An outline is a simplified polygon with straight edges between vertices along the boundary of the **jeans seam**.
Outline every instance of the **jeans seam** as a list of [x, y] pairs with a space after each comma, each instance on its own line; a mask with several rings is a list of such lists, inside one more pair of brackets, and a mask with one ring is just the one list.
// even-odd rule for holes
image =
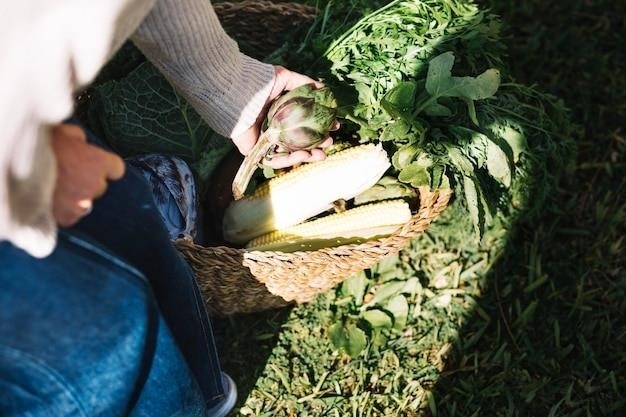
[[[207, 333], [206, 323], [200, 318], [200, 322], [203, 334], [203, 341], [208, 352], [212, 349], [211, 344], [207, 342], [208, 338]], [[196, 312], [199, 318], [206, 314], [202, 311], [198, 301], [198, 294], [194, 289], [193, 296]], [[225, 394], [218, 394], [210, 398], [205, 400], [208, 402], [213, 401], [217, 399], [221, 399], [226, 398]], [[223, 390], [223, 383], [221, 373], [217, 374], [216, 381]], [[192, 285], [196, 286], [196, 283], [192, 281]]]
[[98, 257], [101, 260], [107, 262], [113, 266], [131, 274], [144, 285], [150, 285], [143, 273], [114, 254], [83, 238], [75, 235], [60, 231], [59, 234], [59, 240], [63, 239], [68, 243], [78, 247], [87, 252]]
[[[201, 319], [200, 321], [203, 333], [203, 340], [208, 353], [211, 349], [211, 345], [207, 341], [208, 337], [207, 336], [207, 330], [204, 322]], [[205, 400], [208, 402], [213, 401], [217, 399], [221, 399], [225, 398], [225, 394], [217, 394], [210, 398]], [[196, 312], [201, 315], [202, 313], [199, 306], [197, 297], [194, 292], [194, 303], [196, 308]], [[222, 378], [221, 373], [217, 375], [216, 382], [221, 386], [223, 386]]]
[[63, 391], [75, 406], [80, 415], [86, 417], [88, 416], [85, 405], [80, 401], [79, 396], [75, 393], [73, 388], [57, 370], [41, 360], [22, 350], [2, 343], [0, 343], [0, 353], [3, 352], [12, 358], [16, 359], [17, 363], [23, 364], [25, 363], [47, 377], [49, 382], [51, 380], [55, 382]]

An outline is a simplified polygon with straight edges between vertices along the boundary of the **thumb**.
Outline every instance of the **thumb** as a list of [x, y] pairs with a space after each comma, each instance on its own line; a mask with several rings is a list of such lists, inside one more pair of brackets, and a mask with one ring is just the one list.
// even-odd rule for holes
[[119, 156], [113, 153], [106, 151], [101, 151], [105, 153], [104, 154], [105, 161], [104, 165], [105, 173], [106, 178], [112, 180], [117, 180], [123, 177], [125, 170], [125, 165], [123, 159]]
[[249, 128], [243, 133], [237, 137], [233, 137], [232, 140], [235, 145], [239, 151], [243, 155], [247, 155], [256, 143], [260, 133], [258, 125], [259, 124], [255, 124]]

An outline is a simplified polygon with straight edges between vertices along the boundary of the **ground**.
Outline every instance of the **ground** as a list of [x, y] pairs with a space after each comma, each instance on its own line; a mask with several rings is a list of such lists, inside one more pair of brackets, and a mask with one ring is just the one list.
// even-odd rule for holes
[[336, 293], [324, 295], [311, 304], [291, 309], [215, 320], [224, 367], [239, 382], [240, 396], [236, 414], [279, 416], [349, 415], [532, 416], [626, 416], [626, 47], [626, 3], [620, 0], [480, 1], [502, 17], [513, 75], [518, 82], [533, 85], [562, 99], [577, 126], [577, 158], [547, 205], [541, 218], [523, 226], [508, 247], [507, 254], [483, 277], [475, 278], [482, 284], [480, 290], [456, 299], [459, 309], [431, 310], [432, 335], [419, 328], [408, 328], [403, 335], [391, 339], [384, 348], [370, 349], [355, 360], [335, 351], [326, 334], [338, 301]]

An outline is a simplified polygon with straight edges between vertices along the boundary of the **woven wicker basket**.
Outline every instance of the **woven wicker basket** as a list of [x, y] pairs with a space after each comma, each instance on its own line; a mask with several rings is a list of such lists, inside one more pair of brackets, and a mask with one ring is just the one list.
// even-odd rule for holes
[[[303, 303], [332, 288], [353, 274], [373, 266], [386, 256], [396, 253], [406, 247], [410, 241], [423, 232], [448, 204], [452, 193], [445, 191], [432, 191], [425, 188], [419, 190], [419, 207], [410, 221], [394, 234], [388, 237], [360, 244], [346, 245], [313, 251], [288, 253], [268, 251], [252, 251], [224, 246], [204, 247], [186, 239], [180, 239], [174, 242], [177, 248], [191, 265], [208, 308], [212, 314], [223, 315], [237, 313], [247, 313], [283, 307], [293, 303]], [[312, 20], [315, 15], [315, 9], [296, 3], [274, 3], [266, 1], [245, 1], [237, 3], [216, 3], [214, 7], [226, 30], [240, 42], [240, 47], [249, 54], [261, 58], [272, 51], [268, 47], [268, 33], [277, 33], [275, 40], [279, 38], [277, 31], [287, 31], [295, 25], [301, 25]], [[265, 49], [255, 49], [255, 40], [262, 39]], [[248, 30], [265, 31], [262, 36], [253, 34]], [[266, 22], [261, 27], [258, 22]]]
[[246, 313], [282, 307], [292, 303], [303, 303], [332, 288], [353, 274], [373, 266], [386, 256], [396, 253], [407, 246], [411, 241], [427, 228], [446, 206], [451, 196], [451, 192], [431, 192], [426, 189], [420, 189], [420, 207], [409, 222], [391, 236], [361, 244], [347, 245], [313, 251], [288, 253], [268, 251], [251, 251], [223, 246], [213, 247], [203, 247], [185, 239], [175, 241], [177, 248], [192, 266], [209, 311], [214, 314]]
[[266, 0], [255, 1], [251, 0], [245, 0], [240, 2], [214, 2], [213, 6], [226, 32], [238, 42], [242, 52], [259, 59], [265, 58], [281, 46], [289, 34], [296, 30], [308, 27], [315, 18], [318, 12], [316, 8], [303, 4], [292, 2], [274, 2]]

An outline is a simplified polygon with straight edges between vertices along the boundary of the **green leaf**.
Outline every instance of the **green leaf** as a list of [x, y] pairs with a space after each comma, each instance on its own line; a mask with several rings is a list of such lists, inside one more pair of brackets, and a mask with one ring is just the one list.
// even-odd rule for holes
[[448, 146], [448, 155], [453, 165], [465, 176], [473, 176], [475, 169], [473, 164], [462, 152], [458, 147], [452, 146]]
[[392, 319], [389, 314], [379, 309], [370, 309], [363, 312], [362, 317], [374, 328], [390, 328], [394, 325]]
[[517, 163], [522, 152], [526, 152], [528, 145], [525, 135], [521, 133], [516, 129], [509, 126], [503, 126], [498, 133], [501, 138], [505, 140], [510, 147], [512, 151], [513, 162]]
[[393, 176], [387, 176], [382, 178], [379, 182], [362, 193], [354, 197], [354, 204], [357, 205], [384, 200], [401, 198], [412, 199], [417, 197], [416, 190], [412, 187], [401, 182]]
[[489, 227], [493, 224], [493, 217], [487, 196], [477, 177], [474, 180], [479, 196], [480, 201], [481, 219], [481, 227], [483, 232]]
[[[381, 259], [377, 264], [372, 267], [372, 272], [376, 275], [379, 282], [383, 276], [390, 274], [396, 274], [398, 271], [398, 265], [400, 264], [400, 260], [398, 254], [394, 254], [392, 255], [388, 255]], [[387, 182], [388, 177], [382, 177], [381, 181]]]
[[390, 141], [401, 140], [406, 137], [410, 130], [411, 126], [405, 119], [399, 119], [394, 121], [385, 127], [382, 132], [380, 138], [381, 141]]
[[[204, 180], [208, 180], [211, 176], [215, 168], [219, 165], [222, 160], [234, 147], [233, 142], [226, 138], [214, 134], [204, 145], [203, 149], [201, 149], [199, 159], [189, 161], [195, 172], [197, 172], [199, 179]], [[213, 136], [217, 136], [217, 138], [213, 138]]]
[[[372, 269], [376, 274], [381, 275], [388, 272], [393, 272], [397, 271], [398, 265], [400, 262], [398, 254], [394, 254], [386, 256], [380, 260], [378, 262]], [[388, 177], [383, 177], [380, 182], [386, 182], [391, 179]]]
[[469, 98], [465, 97], [461, 97], [461, 98], [466, 104], [470, 120], [477, 126], [479, 126], [479, 123], [476, 112], [475, 104], [473, 100]]
[[500, 72], [492, 67], [476, 77], [458, 77], [452, 76], [451, 71], [454, 64], [454, 53], [446, 52], [432, 59], [429, 63], [429, 67], [425, 84], [425, 91], [431, 95], [424, 98], [421, 94], [416, 105], [415, 115], [424, 110], [431, 116], [451, 116], [453, 113], [436, 101], [442, 97], [456, 97], [462, 99], [467, 104], [469, 116], [474, 124], [479, 125], [473, 100], [485, 99], [494, 95], [498, 90], [500, 83]]
[[232, 141], [214, 133], [202, 119], [183, 98], [179, 96], [157, 69], [149, 63], [145, 61], [120, 81], [110, 81], [96, 86], [90, 92], [91, 105], [89, 111], [90, 124], [96, 127], [110, 146], [124, 157], [144, 153], [161, 153], [179, 156], [199, 170], [203, 178], [207, 178], [220, 161], [233, 147]]
[[417, 87], [417, 83], [414, 81], [405, 81], [400, 83], [383, 96], [381, 103], [382, 108], [394, 117], [401, 117], [407, 119], [411, 119], [416, 97]]
[[454, 53], [449, 51], [441, 54], [430, 60], [425, 86], [426, 91], [432, 96], [438, 97], [444, 95], [451, 88], [451, 71], [454, 64]]
[[374, 329], [370, 337], [371, 339], [371, 344], [376, 347], [380, 348], [381, 347], [386, 347], [388, 346], [389, 338], [385, 332], [380, 329]]
[[417, 293], [422, 289], [422, 285], [417, 277], [411, 277], [406, 281], [404, 286], [403, 287], [400, 292], [403, 293], [413, 295]]
[[365, 332], [352, 323], [343, 324], [341, 323], [335, 323], [330, 327], [329, 332], [330, 338], [332, 343], [337, 350], [342, 350], [352, 357], [356, 357], [364, 350], [367, 345], [367, 339]]
[[452, 77], [451, 72], [454, 62], [454, 54], [451, 52], [446, 52], [430, 60], [425, 87], [429, 94], [435, 97], [461, 97], [473, 100], [478, 100], [493, 96], [496, 92], [500, 83], [500, 72], [496, 69], [489, 69], [476, 77]]
[[482, 231], [480, 213], [480, 202], [477, 189], [473, 179], [465, 174], [463, 177], [463, 189], [468, 210], [475, 232], [478, 237], [482, 237]]
[[353, 275], [342, 283], [342, 287], [341, 292], [346, 296], [351, 296], [355, 299], [355, 304], [358, 306], [362, 304], [364, 295], [366, 291], [368, 282], [364, 272], [361, 272]]
[[451, 189], [451, 185], [449, 176], [448, 175], [444, 173], [444, 175], [442, 175], [440, 185], [439, 183], [438, 189], [443, 190], [447, 190]]
[[430, 185], [431, 189], [435, 190], [437, 189], [444, 188], [444, 182], [445, 172], [445, 165], [441, 164], [434, 164], [431, 169], [431, 181]]
[[406, 167], [411, 163], [412, 163], [416, 155], [421, 151], [419, 146], [415, 144], [411, 144], [400, 147], [392, 156], [392, 164], [397, 170], [401, 170]]
[[414, 162], [402, 169], [399, 174], [398, 179], [403, 182], [407, 183], [416, 188], [422, 186], [430, 186], [431, 181], [429, 173], [427, 169], [423, 167], [420, 163]]
[[486, 166], [490, 175], [504, 186], [509, 187], [511, 183], [511, 170], [508, 158], [503, 149], [496, 143], [489, 138], [487, 141], [487, 153]]
[[405, 296], [401, 295], [397, 295], [390, 299], [386, 306], [386, 310], [393, 314], [394, 320], [393, 327], [397, 330], [402, 330], [406, 326], [409, 310], [409, 306]]
[[374, 296], [366, 305], [369, 306], [379, 303], [387, 299], [400, 293], [404, 289], [405, 283], [404, 281], [394, 281], [383, 284], [382, 286], [377, 287]]
[[452, 77], [452, 81], [449, 89], [441, 96], [460, 97], [472, 100], [479, 100], [491, 97], [497, 92], [500, 84], [500, 72], [496, 69], [491, 68], [476, 77]]
[[463, 148], [461, 152], [468, 157], [469, 160], [477, 167], [485, 167], [487, 160], [487, 149], [489, 140], [487, 136], [477, 131], [470, 130], [472, 135], [470, 140], [466, 142], [465, 140], [463, 143]]
[[493, 218], [489, 208], [487, 200], [480, 184], [475, 177], [464, 175], [463, 178], [463, 189], [469, 214], [473, 225], [476, 236], [480, 239], [482, 238], [486, 227], [491, 225]]
[[447, 117], [452, 115], [452, 111], [447, 107], [441, 104], [435, 102], [428, 105], [424, 110], [424, 111], [427, 115], [432, 116]]

